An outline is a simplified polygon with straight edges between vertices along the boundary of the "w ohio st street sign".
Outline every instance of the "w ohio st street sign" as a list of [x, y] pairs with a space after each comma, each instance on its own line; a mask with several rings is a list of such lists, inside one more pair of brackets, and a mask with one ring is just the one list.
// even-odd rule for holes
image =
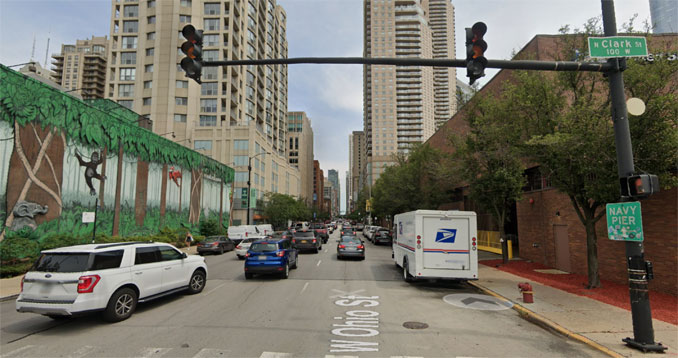
[[607, 204], [606, 209], [608, 236], [610, 240], [621, 241], [643, 241], [642, 219], [640, 202], [626, 202], [624, 203]]
[[648, 56], [646, 39], [643, 37], [618, 36], [614, 37], [589, 37], [588, 40], [590, 57], [595, 58], [632, 57], [644, 57]]

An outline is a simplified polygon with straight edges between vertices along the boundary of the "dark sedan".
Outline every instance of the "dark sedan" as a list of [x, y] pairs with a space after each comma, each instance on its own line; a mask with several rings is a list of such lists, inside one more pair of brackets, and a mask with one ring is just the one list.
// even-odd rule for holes
[[387, 229], [380, 228], [380, 229], [374, 232], [372, 236], [371, 241], [375, 244], [379, 244], [384, 243], [388, 244], [392, 242], [392, 236], [389, 230]]
[[342, 236], [337, 246], [337, 258], [342, 259], [346, 257], [354, 257], [359, 258], [364, 261], [365, 257], [365, 247], [362, 241], [355, 236]]
[[203, 255], [206, 253], [215, 253], [222, 254], [227, 251], [231, 251], [235, 249], [235, 243], [230, 239], [224, 236], [208, 236], [203, 242], [198, 243], [197, 247], [197, 251], [199, 255]]

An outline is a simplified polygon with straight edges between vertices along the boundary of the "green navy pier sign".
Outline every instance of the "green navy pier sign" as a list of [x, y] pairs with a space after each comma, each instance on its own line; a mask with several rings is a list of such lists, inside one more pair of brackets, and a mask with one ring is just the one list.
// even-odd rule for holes
[[621, 241], [643, 241], [642, 217], [641, 212], [641, 206], [640, 202], [625, 202], [623, 203], [606, 204], [606, 211], [608, 236], [610, 240]]
[[644, 37], [622, 36], [615, 36], [613, 37], [589, 37], [588, 40], [590, 57], [595, 58], [633, 57], [644, 57], [648, 56], [646, 39]]

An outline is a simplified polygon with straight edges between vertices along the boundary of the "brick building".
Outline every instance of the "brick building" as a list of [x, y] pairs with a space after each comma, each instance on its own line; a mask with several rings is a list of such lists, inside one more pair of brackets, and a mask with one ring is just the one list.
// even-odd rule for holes
[[[550, 186], [549, 180], [539, 174], [538, 165], [527, 165], [526, 176], [528, 182], [522, 200], [516, 203], [514, 229], [518, 236], [520, 257], [573, 273], [586, 274], [587, 270], [585, 228], [578, 218], [567, 196]], [[650, 289], [666, 292], [674, 295], [678, 294], [678, 199], [678, 189], [674, 187], [642, 201], [645, 258], [653, 262], [656, 280], [650, 281]], [[624, 251], [624, 243], [611, 241], [607, 238], [606, 221], [604, 217], [597, 222], [599, 271], [601, 279], [622, 283], [627, 283], [627, 268]], [[556, 49], [561, 35], [537, 35], [516, 55], [516, 59], [553, 60], [552, 54]], [[464, 135], [470, 130], [465, 120], [467, 108], [463, 108], [429, 139], [427, 143], [446, 152], [454, 152], [447, 137], [452, 133]], [[678, 42], [678, 34], [652, 36], [648, 42], [649, 48], [668, 48], [670, 53], [663, 54], [675, 59], [675, 46], [669, 48], [664, 45]], [[444, 205], [443, 209], [474, 210], [473, 203], [468, 199], [465, 188], [460, 188], [452, 202]], [[480, 92], [499, 92], [503, 82], [512, 80], [512, 70], [501, 70]], [[479, 229], [492, 230], [491, 221], [481, 219], [486, 215], [479, 214]]]

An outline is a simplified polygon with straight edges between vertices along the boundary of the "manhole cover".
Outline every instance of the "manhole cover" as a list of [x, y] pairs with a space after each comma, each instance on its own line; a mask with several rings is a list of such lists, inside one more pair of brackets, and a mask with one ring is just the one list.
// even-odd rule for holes
[[409, 321], [409, 322], [402, 323], [404, 327], [410, 329], [424, 329], [429, 327], [427, 323]]

